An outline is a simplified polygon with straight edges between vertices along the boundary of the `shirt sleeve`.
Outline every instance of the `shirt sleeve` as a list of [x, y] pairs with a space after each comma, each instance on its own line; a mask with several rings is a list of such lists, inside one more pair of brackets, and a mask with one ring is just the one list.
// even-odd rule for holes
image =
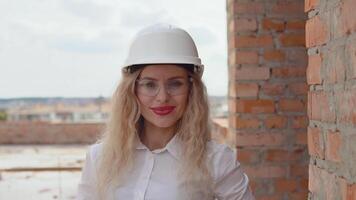
[[255, 199], [249, 187], [249, 180], [246, 174], [242, 170], [240, 164], [237, 160], [235, 151], [228, 147], [224, 145], [217, 153], [215, 153], [213, 161], [214, 169], [214, 178], [215, 188], [214, 186], [215, 197], [219, 200], [253, 200]]
[[95, 178], [96, 176], [96, 172], [94, 160], [93, 146], [91, 146], [87, 152], [85, 162], [83, 167], [80, 181], [78, 185], [77, 200], [94, 200], [98, 199], [97, 197], [96, 182]]

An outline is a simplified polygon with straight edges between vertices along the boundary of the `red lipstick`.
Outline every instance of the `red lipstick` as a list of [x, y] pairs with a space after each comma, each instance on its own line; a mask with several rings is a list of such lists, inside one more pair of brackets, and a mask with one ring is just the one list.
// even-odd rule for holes
[[175, 108], [175, 106], [163, 106], [159, 107], [151, 107], [151, 110], [156, 114], [161, 116], [170, 114]]

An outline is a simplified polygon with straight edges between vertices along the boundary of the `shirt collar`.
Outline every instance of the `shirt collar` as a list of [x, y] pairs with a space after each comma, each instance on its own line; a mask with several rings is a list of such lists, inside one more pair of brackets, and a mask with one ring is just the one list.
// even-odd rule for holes
[[[161, 149], [157, 149], [151, 152], [154, 153], [158, 153], [163, 152], [167, 150], [175, 159], [180, 160], [181, 148], [179, 139], [177, 135], [176, 133], [167, 144], [166, 146]], [[137, 138], [136, 143], [136, 149], [139, 150], [144, 150], [151, 151], [139, 140], [141, 139]]]

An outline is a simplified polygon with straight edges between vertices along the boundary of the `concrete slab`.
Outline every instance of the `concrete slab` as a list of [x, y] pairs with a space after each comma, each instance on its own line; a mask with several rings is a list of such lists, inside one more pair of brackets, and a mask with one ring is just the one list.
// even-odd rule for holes
[[65, 199], [75, 199], [76, 192], [81, 173], [81, 168], [84, 162], [87, 145], [0, 145], [0, 200], [25, 199], [32, 200]]
[[9, 172], [1, 173], [0, 190], [0, 200], [18, 200], [22, 199], [33, 200], [41, 200], [60, 199], [66, 200], [75, 199], [78, 182], [80, 178], [80, 171], [74, 172], [69, 172], [62, 171], [58, 172]]

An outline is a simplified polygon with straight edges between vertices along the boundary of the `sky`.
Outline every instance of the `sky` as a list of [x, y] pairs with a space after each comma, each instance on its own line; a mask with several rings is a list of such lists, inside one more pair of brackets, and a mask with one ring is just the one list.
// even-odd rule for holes
[[225, 1], [187, 0], [71, 0], [0, 0], [0, 98], [35, 97], [84, 97], [111, 96], [121, 77], [121, 67], [126, 57], [130, 43], [137, 32], [146, 26], [158, 23], [169, 23], [180, 27], [188, 31], [196, 43], [199, 54], [205, 67], [203, 78], [209, 95], [227, 95], [227, 71], [226, 7]]

